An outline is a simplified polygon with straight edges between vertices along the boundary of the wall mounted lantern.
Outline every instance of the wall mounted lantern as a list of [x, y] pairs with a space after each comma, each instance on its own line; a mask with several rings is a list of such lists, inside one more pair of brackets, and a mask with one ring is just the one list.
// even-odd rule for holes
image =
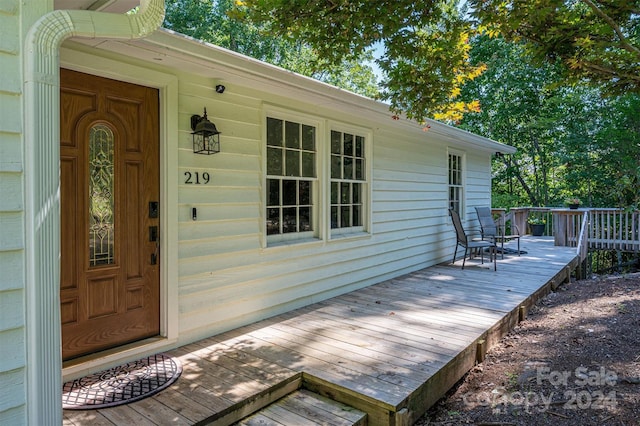
[[219, 132], [214, 124], [208, 120], [206, 108], [205, 106], [203, 116], [195, 115], [191, 115], [191, 124], [193, 140], [193, 149], [194, 153], [209, 155], [217, 153], [220, 151], [220, 143], [219, 136], [221, 132]]

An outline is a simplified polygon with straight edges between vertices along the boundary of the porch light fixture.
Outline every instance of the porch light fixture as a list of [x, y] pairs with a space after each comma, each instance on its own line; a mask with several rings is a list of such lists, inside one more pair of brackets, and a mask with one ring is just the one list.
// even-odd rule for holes
[[214, 124], [208, 120], [206, 108], [205, 106], [203, 116], [195, 115], [191, 115], [191, 124], [193, 140], [193, 149], [194, 153], [209, 155], [220, 152], [220, 143], [219, 136], [221, 132], [219, 132]]

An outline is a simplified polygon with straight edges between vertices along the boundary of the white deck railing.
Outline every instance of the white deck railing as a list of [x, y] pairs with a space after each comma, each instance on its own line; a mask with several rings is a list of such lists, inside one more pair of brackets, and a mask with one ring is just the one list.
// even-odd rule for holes
[[563, 246], [576, 247], [581, 259], [586, 259], [587, 249], [605, 249], [640, 252], [640, 211], [626, 211], [621, 209], [603, 208], [568, 209], [564, 208], [530, 207], [510, 209], [511, 219], [522, 230], [527, 230], [527, 221], [530, 215], [547, 216], [547, 235], [553, 235], [556, 246]]
[[627, 251], [640, 251], [640, 211], [627, 211], [615, 209], [589, 209], [590, 221], [588, 236], [590, 247], [598, 249], [613, 249]]
[[587, 260], [588, 250], [588, 235], [587, 237], [588, 221], [589, 215], [587, 211], [583, 215], [580, 232], [579, 233], [579, 237], [577, 245], [577, 253], [581, 261]]

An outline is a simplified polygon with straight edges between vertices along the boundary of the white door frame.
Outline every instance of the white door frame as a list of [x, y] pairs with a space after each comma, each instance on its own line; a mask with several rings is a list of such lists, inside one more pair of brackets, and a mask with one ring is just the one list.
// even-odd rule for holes
[[109, 351], [107, 355], [81, 363], [73, 363], [63, 369], [63, 379], [67, 380], [79, 377], [87, 373], [110, 367], [155, 352], [176, 342], [178, 337], [178, 253], [176, 249], [178, 241], [177, 229], [178, 201], [178, 182], [170, 177], [178, 175], [178, 84], [178, 78], [173, 75], [101, 57], [89, 52], [85, 46], [68, 43], [60, 49], [60, 66], [84, 73], [159, 89], [160, 101], [159, 121], [160, 165], [160, 244], [160, 334], [164, 339], [148, 339], [143, 346], [140, 343]]

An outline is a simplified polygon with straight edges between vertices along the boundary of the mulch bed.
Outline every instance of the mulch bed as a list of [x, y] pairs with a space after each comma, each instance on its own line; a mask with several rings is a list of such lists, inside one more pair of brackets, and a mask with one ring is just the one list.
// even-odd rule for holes
[[485, 361], [477, 365], [441, 400], [416, 424], [421, 425], [549, 425], [640, 425], [640, 273], [621, 276], [604, 276], [568, 283], [541, 300], [529, 313], [528, 317], [487, 354]]

